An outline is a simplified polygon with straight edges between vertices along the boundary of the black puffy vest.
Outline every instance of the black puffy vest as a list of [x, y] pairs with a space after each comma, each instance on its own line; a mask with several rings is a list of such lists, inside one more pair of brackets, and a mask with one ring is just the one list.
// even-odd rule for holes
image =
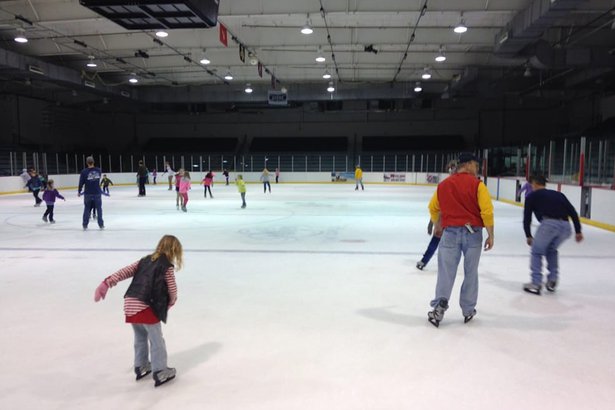
[[164, 255], [160, 255], [156, 261], [152, 261], [150, 254], [140, 260], [136, 272], [130, 285], [124, 297], [129, 297], [136, 298], [150, 306], [154, 313], [161, 321], [166, 323], [169, 300], [169, 296], [167, 284], [165, 278], [165, 274], [169, 267], [173, 266]]

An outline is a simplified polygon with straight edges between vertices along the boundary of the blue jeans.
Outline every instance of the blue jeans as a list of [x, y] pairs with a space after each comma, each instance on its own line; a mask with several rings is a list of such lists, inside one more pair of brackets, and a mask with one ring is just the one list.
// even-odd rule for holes
[[427, 265], [437, 249], [441, 239], [440, 237], [432, 236], [432, 237], [429, 244], [428, 243], [428, 247], [421, 260], [425, 265]]
[[433, 308], [442, 300], [449, 301], [462, 253], [464, 257], [464, 279], [461, 287], [460, 304], [464, 316], [471, 315], [477, 303], [478, 291], [478, 268], [482, 247], [482, 227], [474, 227], [476, 233], [471, 233], [464, 227], [447, 227], [444, 231], [440, 242], [438, 256], [438, 273], [435, 298], [430, 303]]
[[149, 361], [149, 354], [151, 346], [151, 360], [153, 373], [167, 368], [167, 358], [166, 345], [162, 334], [161, 323], [159, 322], [156, 324], [132, 324], [135, 336], [134, 341], [135, 358], [134, 367], [140, 367], [146, 365]]
[[548, 281], [557, 281], [559, 272], [558, 269], [558, 247], [567, 239], [571, 236], [572, 230], [568, 221], [551, 219], [544, 218], [541, 223], [535, 234], [531, 249], [530, 267], [531, 273], [532, 283], [538, 285], [542, 285], [542, 256], [547, 257]]
[[100, 194], [84, 194], [84, 202], [83, 223], [82, 221], [83, 227], [87, 227], [88, 225], [92, 208], [96, 209], [98, 223], [99, 227], [103, 227], [104, 223], [102, 215], [102, 200]]

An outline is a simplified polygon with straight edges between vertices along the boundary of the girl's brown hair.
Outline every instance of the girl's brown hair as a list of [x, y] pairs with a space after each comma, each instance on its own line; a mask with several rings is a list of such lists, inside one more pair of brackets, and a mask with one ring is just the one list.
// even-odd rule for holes
[[54, 181], [53, 179], [49, 179], [47, 182], [47, 190], [53, 190], [54, 188]]
[[188, 179], [192, 178], [190, 176], [190, 175], [189, 171], [186, 171], [186, 169], [183, 173], [183, 177], [184, 177]]
[[160, 240], [157, 246], [155, 251], [152, 255], [152, 260], [155, 261], [160, 255], [164, 255], [169, 261], [169, 262], [173, 263], [176, 269], [179, 270], [182, 268], [183, 262], [183, 250], [182, 246], [180, 242], [175, 236], [171, 235], [164, 235]]

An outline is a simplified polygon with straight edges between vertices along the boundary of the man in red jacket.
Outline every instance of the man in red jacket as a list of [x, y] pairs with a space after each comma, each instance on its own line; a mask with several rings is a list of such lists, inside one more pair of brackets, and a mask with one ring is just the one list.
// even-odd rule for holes
[[438, 274], [435, 298], [431, 301], [432, 311], [428, 313], [428, 320], [437, 328], [447, 309], [462, 253], [464, 257], [464, 279], [461, 289], [460, 302], [465, 324], [474, 317], [478, 294], [478, 267], [482, 246], [482, 228], [487, 229], [488, 237], [484, 243], [484, 250], [488, 252], [494, 245], [494, 229], [493, 206], [487, 187], [477, 177], [479, 166], [477, 158], [472, 153], [462, 153], [459, 158], [457, 173], [450, 176], [440, 183], [429, 204], [431, 219], [436, 227], [436, 234], [442, 232], [438, 256]]

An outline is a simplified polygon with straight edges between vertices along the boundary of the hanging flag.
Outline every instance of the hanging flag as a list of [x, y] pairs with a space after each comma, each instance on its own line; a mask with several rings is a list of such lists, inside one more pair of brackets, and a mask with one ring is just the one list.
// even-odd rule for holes
[[271, 87], [274, 91], [276, 88], [276, 79], [274, 75], [272, 75], [271, 78]]
[[242, 62], [245, 63], [245, 48], [244, 46], [240, 44], [239, 49], [239, 57]]
[[258, 70], [258, 74], [261, 79], [263, 76], [263, 67], [261, 63], [262, 62], [258, 62], [258, 67], [257, 65]]
[[222, 44], [226, 47], [228, 47], [228, 37], [227, 28], [221, 23], [220, 22], [219, 31], [219, 39]]

